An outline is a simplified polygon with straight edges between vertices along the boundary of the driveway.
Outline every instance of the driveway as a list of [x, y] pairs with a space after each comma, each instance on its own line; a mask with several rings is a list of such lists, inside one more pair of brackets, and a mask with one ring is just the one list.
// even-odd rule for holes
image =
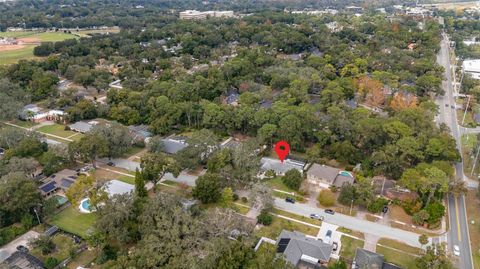
[[285, 202], [283, 199], [275, 198], [274, 204], [276, 208], [289, 212], [307, 217], [309, 217], [313, 212], [322, 216], [326, 222], [350, 229], [358, 232], [373, 234], [381, 237], [388, 238], [402, 242], [412, 246], [420, 248], [421, 246], [418, 240], [419, 235], [415, 233], [391, 227], [376, 223], [337, 213], [333, 215], [327, 214], [322, 209], [305, 204], [301, 204], [297, 203], [293, 204]]
[[109, 162], [113, 162], [115, 165], [115, 167], [117, 167], [125, 169], [132, 172], [135, 172], [137, 168], [140, 170], [140, 163], [138, 162], [131, 161], [127, 159], [119, 158], [110, 159], [110, 160], [107, 158], [104, 158], [97, 160], [99, 163], [105, 164]]
[[1, 248], [0, 249], [0, 263], [4, 261], [5, 260], [16, 251], [16, 247], [20, 245], [21, 245], [25, 246], [29, 248], [28, 245], [29, 241], [38, 237], [39, 237], [40, 234], [34, 231], [28, 231], [28, 232], [22, 235]]

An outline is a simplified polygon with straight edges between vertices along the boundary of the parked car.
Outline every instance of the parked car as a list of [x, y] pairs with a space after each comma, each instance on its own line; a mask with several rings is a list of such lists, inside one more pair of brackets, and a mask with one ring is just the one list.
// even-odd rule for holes
[[332, 249], [334, 252], [338, 250], [338, 243], [337, 242], [333, 242], [332, 247], [333, 245], [333, 249]]
[[448, 107], [449, 105], [450, 104], [445, 104], [445, 107]]
[[324, 218], [318, 214], [312, 214], [314, 213], [310, 214], [310, 218], [315, 219], [322, 221], [323, 221]]
[[114, 167], [115, 165], [115, 163], [111, 161], [107, 162], [107, 165], [110, 166]]
[[325, 237], [324, 242], [324, 243], [329, 244], [332, 236], [332, 231], [330, 230], [328, 230]]
[[453, 250], [454, 255], [456, 256], [460, 256], [460, 250], [458, 245], [454, 245]]
[[388, 211], [388, 206], [384, 206], [382, 209], [382, 213], [386, 214]]
[[291, 197], [286, 197], [285, 200], [286, 202], [294, 204], [295, 203], [295, 199]]
[[331, 209], [325, 209], [325, 211], [324, 212], [328, 214], [334, 215], [336, 213]]
[[1, 148], [0, 149], [0, 156], [3, 155], [4, 155], [5, 151], [5, 149]]
[[18, 245], [16, 248], [18, 251], [26, 253], [29, 252], [28, 248], [22, 245]]
[[450, 106], [452, 107], [450, 108], [455, 109], [455, 106], [453, 105]]

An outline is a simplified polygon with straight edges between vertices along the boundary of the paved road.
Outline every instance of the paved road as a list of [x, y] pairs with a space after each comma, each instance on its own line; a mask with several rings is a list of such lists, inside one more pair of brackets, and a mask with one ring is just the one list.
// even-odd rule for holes
[[[473, 263], [471, 253], [470, 240], [468, 230], [467, 219], [464, 194], [458, 197], [449, 194], [448, 199], [450, 229], [448, 233], [448, 242], [449, 248], [452, 252], [454, 245], [458, 245], [460, 249], [459, 265], [461, 269], [473, 269]], [[457, 114], [456, 110], [451, 108], [452, 104], [455, 108], [455, 102], [453, 89], [448, 36], [444, 35], [441, 44], [441, 49], [437, 57], [437, 62], [445, 68], [445, 79], [442, 83], [445, 92], [444, 96], [437, 98], [436, 102], [439, 107], [440, 112], [436, 121], [445, 123], [450, 128], [452, 136], [456, 139], [457, 146], [460, 150], [460, 140], [461, 134], [457, 119]], [[463, 162], [455, 163], [456, 178], [465, 180], [463, 169]]]
[[313, 213], [323, 216], [326, 222], [364, 233], [373, 234], [377, 235], [381, 237], [388, 238], [406, 243], [407, 244], [416, 247], [422, 247], [418, 241], [419, 235], [415, 233], [399, 229], [376, 223], [337, 213], [333, 215], [327, 214], [322, 209], [305, 204], [297, 203], [293, 204], [285, 202], [283, 199], [275, 198], [275, 207], [288, 212], [308, 217]]

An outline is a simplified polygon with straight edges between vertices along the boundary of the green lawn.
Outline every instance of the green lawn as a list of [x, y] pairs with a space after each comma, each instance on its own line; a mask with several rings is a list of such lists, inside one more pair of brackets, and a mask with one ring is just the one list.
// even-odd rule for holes
[[279, 235], [282, 230], [297, 231], [313, 236], [317, 236], [320, 229], [309, 226], [274, 216], [272, 224], [268, 226], [263, 227], [255, 233], [258, 236], [264, 236], [272, 239], [276, 239]]
[[302, 216], [288, 212], [278, 209], [277, 210], [276, 208], [272, 210], [272, 213], [283, 216], [288, 217], [295, 219], [312, 224], [320, 226], [322, 221], [313, 219], [303, 216]]
[[38, 124], [31, 121], [15, 120], [10, 123], [23, 127], [28, 128], [29, 128], [37, 125]]
[[65, 130], [65, 126], [63, 125], [58, 124], [54, 123], [56, 124], [43, 126], [37, 129], [37, 131], [46, 133], [62, 137], [66, 138], [71, 136], [75, 135], [72, 139], [75, 137], [81, 136], [82, 135], [75, 132], [69, 130]]
[[69, 257], [69, 253], [71, 249], [73, 249], [77, 247], [74, 242], [72, 238], [63, 234], [57, 234], [53, 237], [53, 241], [56, 247], [54, 252], [50, 254], [44, 255], [42, 254], [41, 249], [37, 248], [35, 248], [31, 250], [31, 254], [39, 259], [44, 262], [47, 257], [53, 257], [57, 259], [58, 261], [62, 261]]
[[5, 37], [26, 38], [37, 38], [42, 42], [53, 42], [62, 41], [68, 39], [77, 38], [75, 35], [61, 32], [34, 32], [29, 31], [25, 32], [0, 32], [0, 37]]
[[33, 53], [33, 49], [36, 45], [28, 45], [23, 48], [16, 50], [4, 51], [0, 52], [0, 65], [16, 63], [18, 60], [23, 59], [34, 59], [34, 58], [38, 59], [40, 58], [34, 56]]
[[87, 231], [92, 228], [95, 221], [96, 217], [95, 213], [86, 214], [80, 213], [77, 207], [70, 206], [58, 214], [51, 218], [50, 224], [55, 225], [66, 231], [80, 236], [84, 238], [87, 236]]
[[135, 178], [133, 177], [125, 176], [123, 175], [117, 178], [117, 179], [123, 182], [134, 185], [135, 183]]
[[415, 264], [415, 259], [416, 257], [405, 253], [386, 248], [381, 246], [377, 246], [376, 251], [377, 253], [385, 255], [384, 256], [386, 261], [400, 266], [405, 269], [413, 269], [417, 268]]
[[341, 243], [340, 256], [346, 259], [352, 260], [354, 258], [356, 251], [357, 248], [363, 248], [364, 244], [364, 241], [359, 240], [349, 237], [345, 236], [341, 236]]

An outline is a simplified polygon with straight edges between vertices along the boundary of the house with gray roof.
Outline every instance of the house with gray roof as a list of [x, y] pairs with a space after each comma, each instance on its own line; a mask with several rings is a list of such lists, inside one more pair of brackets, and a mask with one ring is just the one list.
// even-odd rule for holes
[[364, 269], [362, 268], [371, 269], [402, 269], [396, 265], [390, 263], [386, 263], [383, 255], [363, 249], [357, 247], [355, 257], [352, 264], [352, 269]]
[[276, 175], [285, 175], [286, 172], [290, 170], [295, 169], [299, 171], [299, 172], [303, 174], [303, 170], [305, 166], [304, 162], [291, 159], [285, 159], [282, 163], [280, 160], [271, 158], [263, 157], [265, 158], [261, 158], [260, 163], [261, 161], [261, 166], [260, 171], [261, 169], [262, 174], [270, 170], [274, 171]]
[[141, 140], [142, 141], [146, 141], [147, 138], [152, 137], [152, 133], [149, 130], [147, 125], [130, 125], [132, 126], [128, 126], [128, 128], [133, 137], [135, 141]]
[[313, 237], [306, 236], [305, 234], [296, 231], [292, 232], [283, 229], [276, 243], [277, 253], [284, 255], [285, 259], [297, 267], [308, 268], [320, 268], [324, 264], [328, 263], [334, 246], [325, 243]]
[[340, 169], [325, 165], [322, 165], [314, 163], [308, 170], [306, 173], [307, 177], [307, 181], [312, 185], [321, 188], [328, 188], [332, 185], [340, 189], [344, 184], [353, 184], [355, 179], [353, 175], [349, 172], [340, 170]]
[[17, 269], [43, 269], [45, 268], [43, 264], [40, 260], [33, 256], [28, 253], [20, 252], [21, 251], [16, 251], [10, 256], [2, 263], [0, 263], [0, 267], [2, 267], [2, 264], [7, 266], [6, 267], [6, 268]]
[[93, 127], [94, 126], [93, 124], [81, 121], [79, 121], [77, 122], [69, 125], [70, 130], [81, 133], [86, 133], [90, 131]]
[[166, 153], [170, 154], [174, 154], [188, 146], [188, 143], [186, 142], [186, 138], [180, 137], [171, 137], [163, 139], [162, 139], [164, 146], [163, 151]]

